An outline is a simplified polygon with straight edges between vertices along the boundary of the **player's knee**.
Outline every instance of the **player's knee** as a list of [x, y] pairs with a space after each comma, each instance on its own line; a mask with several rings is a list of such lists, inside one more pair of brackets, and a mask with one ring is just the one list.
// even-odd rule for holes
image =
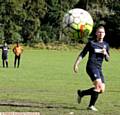
[[101, 93], [100, 94], [105, 92], [105, 89], [99, 89], [101, 88], [97, 89], [95, 87], [94, 91], [99, 92], [97, 93]]
[[102, 87], [101, 91], [99, 92], [104, 93], [105, 91], [105, 87]]
[[99, 92], [100, 94], [105, 92], [105, 87], [104, 86], [102, 87], [101, 88]]
[[102, 90], [96, 85], [94, 91], [99, 92]]
[[101, 84], [97, 84], [95, 87], [95, 91], [100, 92], [98, 93], [103, 93], [105, 91], [105, 87]]
[[105, 92], [103, 91], [105, 90], [100, 90], [99, 94], [100, 92], [100, 94]]

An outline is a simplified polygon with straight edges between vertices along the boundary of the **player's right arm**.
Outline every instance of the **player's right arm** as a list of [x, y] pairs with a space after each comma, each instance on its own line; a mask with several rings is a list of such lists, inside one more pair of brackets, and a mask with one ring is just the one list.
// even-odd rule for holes
[[78, 67], [82, 59], [84, 58], [88, 51], [89, 50], [90, 42], [87, 43], [87, 44], [77, 58], [74, 64], [73, 69], [76, 74], [78, 71]]
[[78, 56], [74, 64], [74, 65], [73, 69], [76, 74], [78, 71], [78, 67], [82, 59], [82, 57]]

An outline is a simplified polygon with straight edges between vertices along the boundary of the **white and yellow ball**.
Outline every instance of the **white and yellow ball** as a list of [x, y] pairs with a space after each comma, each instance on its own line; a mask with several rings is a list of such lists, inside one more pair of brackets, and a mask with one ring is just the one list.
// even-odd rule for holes
[[75, 38], [76, 39], [85, 38], [83, 37], [88, 37], [92, 31], [93, 27], [93, 20], [90, 14], [85, 10], [78, 8], [74, 8], [76, 9], [73, 9], [69, 11], [64, 15], [63, 22], [63, 31], [67, 36], [67, 34], [71, 37]]

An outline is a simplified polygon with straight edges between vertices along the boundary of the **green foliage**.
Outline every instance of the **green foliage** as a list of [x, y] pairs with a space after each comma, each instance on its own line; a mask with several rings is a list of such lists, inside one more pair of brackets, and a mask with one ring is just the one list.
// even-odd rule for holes
[[[118, 33], [120, 27], [119, 22], [120, 14], [119, 16], [120, 6], [120, 1], [118, 0], [114, 1], [114, 0], [63, 0], [65, 1], [59, 0], [1, 0], [0, 3], [0, 37], [1, 41], [5, 40], [9, 43], [13, 43], [15, 42], [17, 38], [14, 38], [14, 32], [21, 36], [19, 40], [25, 43], [29, 43], [42, 41], [45, 43], [55, 41], [59, 41], [71, 43], [71, 39], [67, 39], [66, 40], [67, 36], [62, 36], [62, 23], [64, 14], [69, 10], [73, 8], [82, 8], [88, 11], [92, 15], [94, 22], [94, 27], [98, 26], [100, 24], [105, 24], [108, 34], [112, 31], [112, 35], [113, 37], [115, 33], [116, 34], [116, 38], [114, 43], [112, 42], [112, 38], [110, 38], [111, 46], [115, 46], [119, 47], [120, 45], [120, 41], [118, 44], [118, 38], [120, 37], [119, 32]], [[116, 25], [116, 27], [110, 26], [111, 23]], [[90, 35], [93, 36], [93, 35], [94, 34]]]
[[106, 16], [104, 19], [106, 23], [107, 32], [107, 36], [109, 39], [110, 45], [113, 47], [119, 48], [120, 46], [120, 40], [119, 39], [120, 35], [119, 30], [120, 32], [120, 22], [119, 24], [120, 20], [119, 22], [120, 18], [120, 11], [119, 13], [120, 9], [120, 1], [118, 0], [115, 2], [112, 0], [110, 0], [107, 5], [109, 9], [110, 8], [111, 9], [110, 12], [109, 16]]

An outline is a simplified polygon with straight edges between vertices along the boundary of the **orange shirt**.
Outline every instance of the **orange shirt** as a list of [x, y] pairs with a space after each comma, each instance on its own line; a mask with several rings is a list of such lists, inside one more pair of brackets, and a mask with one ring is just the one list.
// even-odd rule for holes
[[23, 48], [20, 46], [15, 46], [13, 49], [13, 53], [14, 51], [15, 55], [19, 56], [23, 51]]

